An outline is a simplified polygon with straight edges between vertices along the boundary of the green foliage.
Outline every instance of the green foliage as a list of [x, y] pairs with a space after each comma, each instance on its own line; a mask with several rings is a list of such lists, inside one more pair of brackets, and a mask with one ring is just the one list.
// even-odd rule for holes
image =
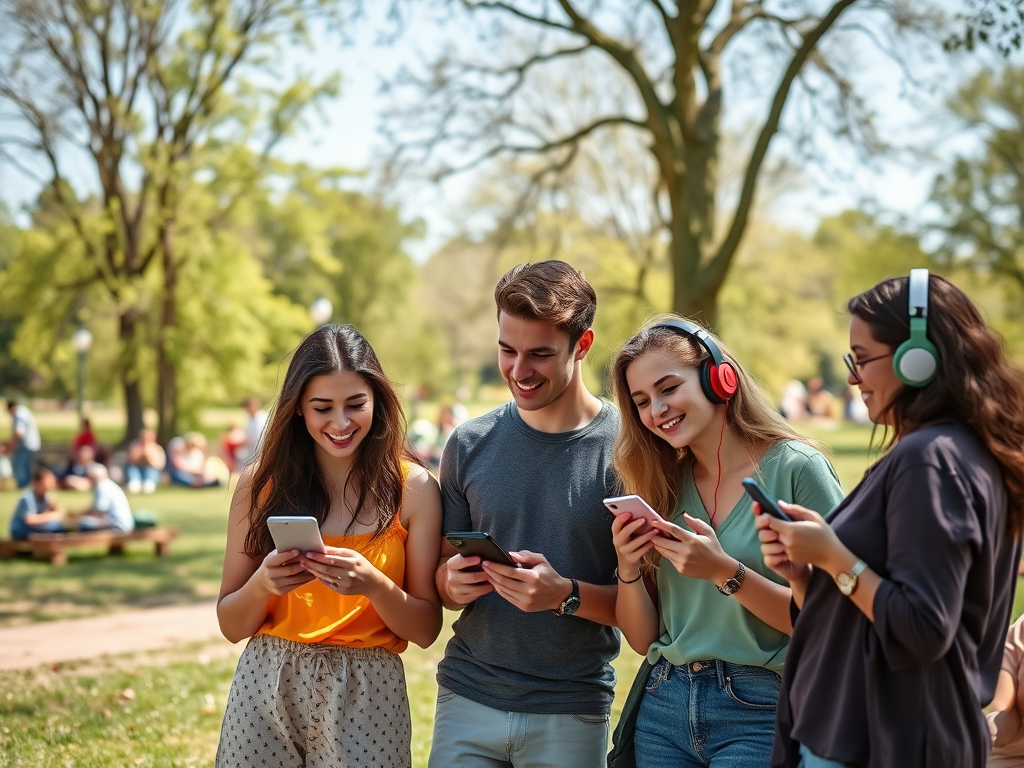
[[1007, 278], [1015, 283], [1018, 295], [1024, 297], [1024, 141], [1024, 68], [1008, 67], [998, 74], [984, 70], [962, 86], [949, 103], [949, 110], [959, 122], [982, 137], [982, 150], [977, 156], [957, 156], [949, 170], [937, 177], [932, 198], [941, 206], [943, 213], [938, 230], [944, 238], [938, 256], [946, 266], [989, 272], [995, 278]]

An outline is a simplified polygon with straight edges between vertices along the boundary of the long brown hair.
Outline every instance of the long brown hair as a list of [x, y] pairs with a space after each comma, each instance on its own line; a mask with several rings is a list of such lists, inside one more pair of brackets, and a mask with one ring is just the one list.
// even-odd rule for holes
[[245, 553], [252, 557], [263, 557], [275, 547], [265, 522], [270, 515], [312, 515], [322, 524], [331, 507], [331, 494], [315, 455], [315, 445], [298, 410], [306, 385], [315, 377], [344, 370], [358, 374], [373, 391], [373, 415], [370, 429], [358, 448], [343, 493], [352, 485], [358, 497], [353, 519], [365, 508], [376, 509], [377, 523], [375, 536], [386, 530], [401, 509], [404, 485], [403, 460], [420, 463], [405, 447], [406, 423], [399, 398], [367, 340], [352, 326], [325, 325], [307, 336], [295, 350], [287, 370], [281, 392], [269, 415], [264, 436], [254, 463], [250, 492], [249, 527], [245, 542]]
[[[1024, 532], [1024, 373], [1010, 365], [1000, 336], [986, 324], [973, 302], [957, 287], [941, 276], [932, 274], [929, 278], [927, 336], [938, 352], [938, 370], [935, 379], [924, 387], [903, 387], [886, 407], [892, 430], [885, 447], [891, 447], [903, 437], [927, 425], [944, 422], [959, 422], [967, 425], [977, 434], [1001, 467], [1008, 494], [1008, 521], [1014, 533]], [[909, 277], [887, 279], [848, 301], [847, 310], [869, 325], [872, 338], [894, 350], [910, 336], [909, 305]]]
[[[673, 516], [682, 490], [683, 467], [692, 457], [688, 448], [677, 449], [643, 425], [637, 408], [631, 396], [626, 374], [629, 365], [643, 355], [652, 352], [663, 352], [673, 355], [682, 365], [697, 366], [710, 356], [705, 348], [691, 338], [666, 328], [651, 327], [676, 316], [662, 316], [651, 321], [631, 338], [617, 353], [612, 364], [613, 391], [621, 417], [621, 428], [614, 445], [613, 460], [624, 491], [642, 496], [660, 514], [668, 519]], [[784, 440], [797, 440], [821, 449], [819, 445], [796, 432], [771, 404], [760, 385], [747, 373], [724, 345], [715, 338], [724, 358], [731, 363], [737, 374], [739, 385], [726, 409], [726, 424], [745, 447], [754, 463], [767, 447]]]

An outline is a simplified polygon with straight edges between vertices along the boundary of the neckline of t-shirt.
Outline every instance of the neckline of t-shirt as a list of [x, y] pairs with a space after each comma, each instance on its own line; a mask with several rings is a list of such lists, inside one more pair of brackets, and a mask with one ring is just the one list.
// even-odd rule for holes
[[[696, 509], [697, 514], [688, 510], [683, 510], [692, 516], [702, 520], [710, 525], [710, 516], [692, 480], [692, 464], [687, 464], [685, 471], [689, 480], [689, 492], [700, 506]], [[793, 441], [786, 439], [775, 442], [767, 449], [755, 468], [755, 477], [759, 476], [761, 468], [766, 466], [776, 460], [778, 454]], [[744, 494], [724, 518], [715, 527], [716, 533], [720, 534], [730, 524], [730, 520], [736, 516], [736, 509], [745, 503], [749, 505], [751, 501], [748, 495]], [[679, 525], [683, 515], [677, 507], [673, 522]]]
[[514, 401], [510, 401], [506, 406], [513, 422], [521, 432], [531, 439], [539, 442], [558, 443], [565, 442], [577, 439], [596, 429], [608, 416], [611, 407], [609, 403], [600, 399], [601, 410], [589, 423], [578, 429], [566, 432], [553, 433], [540, 431], [527, 424], [520, 414]]

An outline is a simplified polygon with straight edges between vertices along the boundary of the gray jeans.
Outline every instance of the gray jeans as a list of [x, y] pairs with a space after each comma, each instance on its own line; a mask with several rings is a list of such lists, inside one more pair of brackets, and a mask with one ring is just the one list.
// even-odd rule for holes
[[596, 768], [604, 767], [608, 748], [609, 717], [605, 715], [544, 714], [522, 713], [498, 710], [479, 704], [441, 687], [438, 693], [429, 768]]

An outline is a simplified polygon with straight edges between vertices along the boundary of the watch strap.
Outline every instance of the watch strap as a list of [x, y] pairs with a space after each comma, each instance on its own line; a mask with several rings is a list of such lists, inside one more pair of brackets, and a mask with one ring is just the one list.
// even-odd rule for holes
[[553, 613], [558, 616], [571, 615], [578, 609], [580, 601], [579, 594], [579, 587], [576, 579], [570, 579], [572, 587], [570, 594]]
[[722, 585], [716, 585], [717, 590], [724, 595], [729, 596], [733, 595], [742, 587], [745, 577], [746, 569], [742, 562], [737, 561], [737, 570], [733, 577], [729, 579]]

